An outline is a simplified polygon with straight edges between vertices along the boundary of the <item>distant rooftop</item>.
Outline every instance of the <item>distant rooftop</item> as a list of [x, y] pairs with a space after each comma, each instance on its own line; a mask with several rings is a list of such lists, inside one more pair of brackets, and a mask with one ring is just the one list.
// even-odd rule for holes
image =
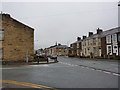
[[68, 48], [68, 46], [67, 45], [63, 45], [59, 44], [61, 45], [56, 45], [48, 47], [48, 49], [51, 48], [51, 49], [54, 48]]

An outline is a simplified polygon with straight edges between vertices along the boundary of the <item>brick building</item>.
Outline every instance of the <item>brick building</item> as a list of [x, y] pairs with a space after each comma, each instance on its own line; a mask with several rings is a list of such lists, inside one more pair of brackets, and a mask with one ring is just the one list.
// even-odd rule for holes
[[2, 61], [10, 62], [15, 61], [19, 62], [18, 61], [22, 62], [27, 60], [31, 61], [33, 59], [32, 55], [34, 54], [34, 29], [14, 19], [8, 14], [0, 14], [0, 22], [3, 24], [0, 24], [0, 36], [1, 40], [0, 41], [1, 45], [0, 49]]
[[120, 27], [116, 27], [118, 28], [113, 28], [109, 30], [103, 32], [101, 36], [101, 38], [102, 44], [101, 42], [102, 48], [102, 53], [105, 58], [112, 58], [119, 57], [120, 55], [120, 50], [119, 52], [120, 48], [119, 50], [120, 46], [119, 45], [120, 41], [120, 37], [119, 39], [120, 35], [119, 32], [120, 34], [119, 28], [120, 30]]

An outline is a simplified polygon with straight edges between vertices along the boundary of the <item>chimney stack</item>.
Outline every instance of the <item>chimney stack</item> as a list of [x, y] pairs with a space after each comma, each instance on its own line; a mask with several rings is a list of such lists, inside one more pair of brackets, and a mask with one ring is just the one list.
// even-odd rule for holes
[[103, 30], [98, 28], [97, 30], [97, 34], [101, 34], [103, 31]]
[[88, 34], [89, 37], [93, 35], [93, 32], [89, 32], [89, 36]]
[[87, 38], [85, 37], [87, 36], [83, 36], [83, 39]]
[[77, 41], [80, 41], [81, 39], [81, 37], [77, 37]]
[[59, 46], [61, 46], [60, 42], [58, 45]]

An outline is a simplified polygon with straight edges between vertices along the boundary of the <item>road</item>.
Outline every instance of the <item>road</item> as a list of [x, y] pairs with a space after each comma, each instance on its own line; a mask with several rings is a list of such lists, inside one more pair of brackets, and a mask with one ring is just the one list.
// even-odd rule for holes
[[16, 88], [58, 88], [56, 89], [65, 88], [118, 88], [118, 79], [120, 75], [118, 72], [118, 67], [120, 67], [117, 61], [96, 60], [84, 59], [74, 58], [62, 57], [58, 57], [58, 63], [45, 64], [31, 65], [20, 65], [4, 66], [2, 67], [2, 71], [3, 87]]

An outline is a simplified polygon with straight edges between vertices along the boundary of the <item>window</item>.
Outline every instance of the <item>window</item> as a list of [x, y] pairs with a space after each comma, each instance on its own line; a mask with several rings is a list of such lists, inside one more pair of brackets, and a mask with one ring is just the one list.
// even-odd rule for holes
[[88, 39], [88, 45], [89, 47], [89, 42], [90, 42]]
[[120, 43], [120, 34], [118, 34], [118, 40]]
[[86, 40], [84, 44], [86, 47]]
[[77, 43], [77, 48], [79, 48], [79, 43]]
[[93, 42], [91, 38], [90, 43], [90, 45], [92, 45], [92, 41]]
[[0, 28], [0, 41], [3, 40], [4, 40], [4, 30], [1, 30]]
[[70, 47], [73, 48], [73, 44], [71, 44]]
[[99, 46], [101, 43], [101, 39], [99, 37], [98, 42]]
[[108, 46], [108, 53], [111, 53], [111, 46]]
[[85, 55], [86, 53], [86, 47], [85, 49]]
[[93, 41], [93, 45], [96, 45], [96, 38], [94, 38]]
[[111, 45], [107, 45], [107, 55], [112, 55], [112, 49]]
[[95, 55], [96, 53], [96, 47], [93, 47], [93, 51]]
[[106, 36], [106, 41], [107, 43], [111, 43], [111, 35], [107, 35], [109, 36]]
[[112, 42], [117, 42], [117, 34], [113, 34], [112, 37]]
[[113, 45], [113, 53], [117, 55], [118, 55], [118, 45]]

